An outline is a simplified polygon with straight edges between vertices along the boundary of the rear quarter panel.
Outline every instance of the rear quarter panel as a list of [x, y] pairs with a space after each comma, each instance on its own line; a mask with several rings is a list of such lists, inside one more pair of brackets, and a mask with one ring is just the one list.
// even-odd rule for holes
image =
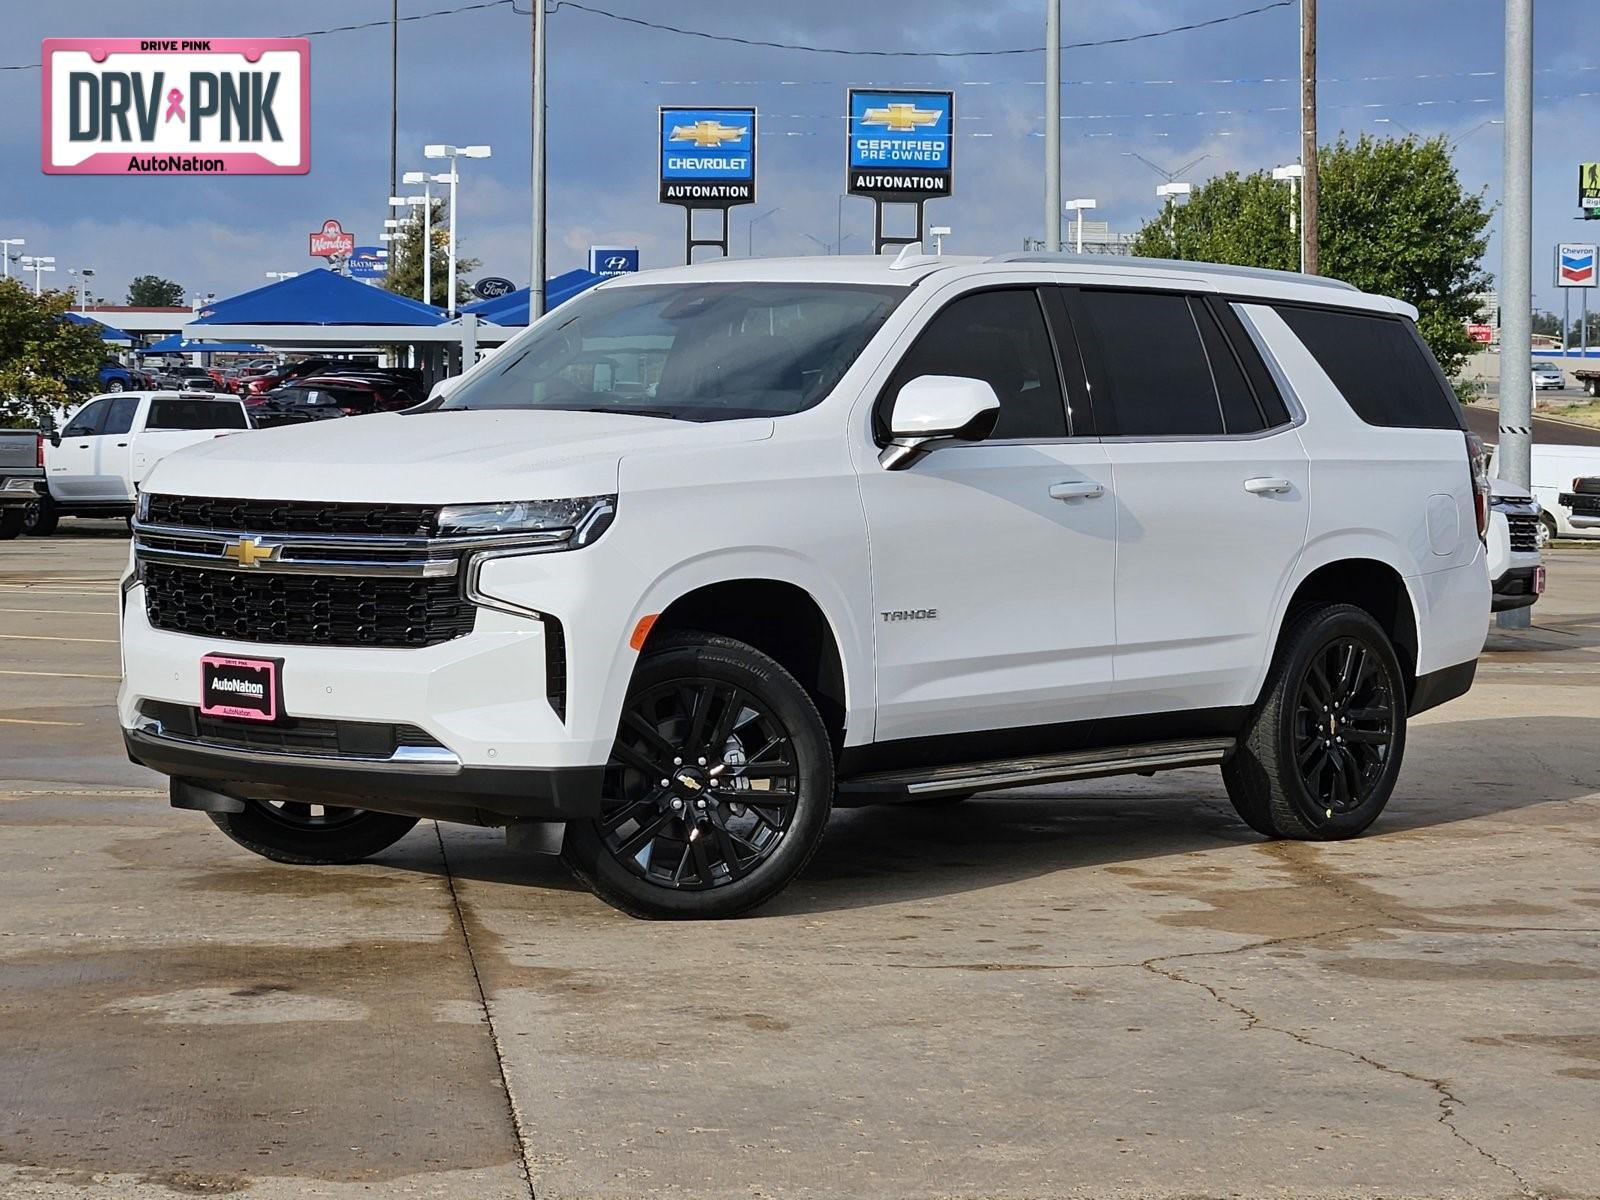
[[1275, 311], [1263, 305], [1245, 305], [1246, 312], [1283, 373], [1306, 417], [1299, 431], [1309, 456], [1311, 509], [1306, 544], [1285, 601], [1300, 582], [1321, 567], [1343, 560], [1370, 559], [1389, 565], [1402, 577], [1411, 598], [1418, 636], [1417, 673], [1422, 674], [1477, 657], [1488, 629], [1489, 589], [1483, 544], [1478, 537], [1472, 484], [1463, 431], [1451, 429], [1411, 429], [1371, 426], [1356, 415], [1323, 369]]

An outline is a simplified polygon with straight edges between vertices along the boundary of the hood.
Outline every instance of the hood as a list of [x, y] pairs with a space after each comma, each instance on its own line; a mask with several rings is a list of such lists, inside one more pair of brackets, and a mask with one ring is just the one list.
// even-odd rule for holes
[[1530, 492], [1506, 480], [1491, 477], [1489, 481], [1491, 498], [1497, 500], [1531, 501], [1533, 498]]
[[619, 462], [626, 455], [764, 440], [772, 435], [772, 422], [766, 419], [699, 423], [608, 413], [513, 410], [476, 410], [378, 414], [239, 433], [207, 441], [164, 458], [145, 480], [145, 491], [241, 498], [440, 504], [605, 494], [616, 491]]

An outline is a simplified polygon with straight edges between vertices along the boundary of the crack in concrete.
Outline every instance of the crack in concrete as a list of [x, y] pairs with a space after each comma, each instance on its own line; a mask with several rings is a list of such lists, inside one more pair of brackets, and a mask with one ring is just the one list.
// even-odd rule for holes
[[524, 1181], [527, 1187], [529, 1200], [538, 1200], [534, 1184], [532, 1154], [521, 1111], [510, 1082], [505, 1052], [487, 995], [467, 921], [449, 862], [439, 823], [434, 822], [444, 876], [456, 920], [468, 958], [469, 965], [495, 1058]]
[[1246, 1030], [1259, 1029], [1280, 1034], [1303, 1046], [1335, 1053], [1379, 1071], [1425, 1085], [1437, 1095], [1438, 1121], [1454, 1137], [1475, 1153], [1512, 1177], [1522, 1195], [1537, 1200], [1543, 1200], [1545, 1194], [1532, 1186], [1517, 1169], [1466, 1136], [1455, 1122], [1456, 1113], [1466, 1104], [1451, 1092], [1448, 1082], [1384, 1063], [1366, 1054], [1340, 1046], [1321, 1042], [1290, 1029], [1270, 1024], [1250, 1009], [1228, 998], [1211, 985], [1159, 965], [1173, 958], [1190, 956], [1157, 956], [1138, 965], [1167, 980], [1203, 990], [1215, 1001], [1243, 1018]]

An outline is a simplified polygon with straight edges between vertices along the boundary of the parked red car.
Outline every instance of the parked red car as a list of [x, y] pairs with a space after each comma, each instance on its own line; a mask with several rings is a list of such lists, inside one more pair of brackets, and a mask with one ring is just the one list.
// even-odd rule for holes
[[419, 403], [410, 389], [396, 381], [343, 376], [312, 376], [246, 401], [255, 426], [262, 427], [405, 409]]

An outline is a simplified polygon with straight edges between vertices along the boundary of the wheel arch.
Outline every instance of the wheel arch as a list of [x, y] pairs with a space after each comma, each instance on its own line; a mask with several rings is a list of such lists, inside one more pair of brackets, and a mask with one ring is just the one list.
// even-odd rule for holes
[[667, 633], [690, 630], [716, 634], [742, 641], [776, 660], [805, 687], [817, 706], [837, 752], [843, 745], [850, 718], [851, 685], [846, 673], [838, 628], [821, 602], [807, 588], [787, 579], [753, 576], [722, 579], [701, 584], [683, 592], [658, 611], [639, 650], [643, 653]]
[[1284, 629], [1301, 612], [1321, 604], [1340, 603], [1351, 604], [1368, 613], [1387, 634], [1395, 648], [1405, 678], [1408, 701], [1415, 690], [1420, 649], [1416, 602], [1402, 574], [1390, 563], [1371, 557], [1353, 556], [1326, 561], [1305, 574], [1295, 585], [1281, 614], [1273, 645], [1275, 654]]

